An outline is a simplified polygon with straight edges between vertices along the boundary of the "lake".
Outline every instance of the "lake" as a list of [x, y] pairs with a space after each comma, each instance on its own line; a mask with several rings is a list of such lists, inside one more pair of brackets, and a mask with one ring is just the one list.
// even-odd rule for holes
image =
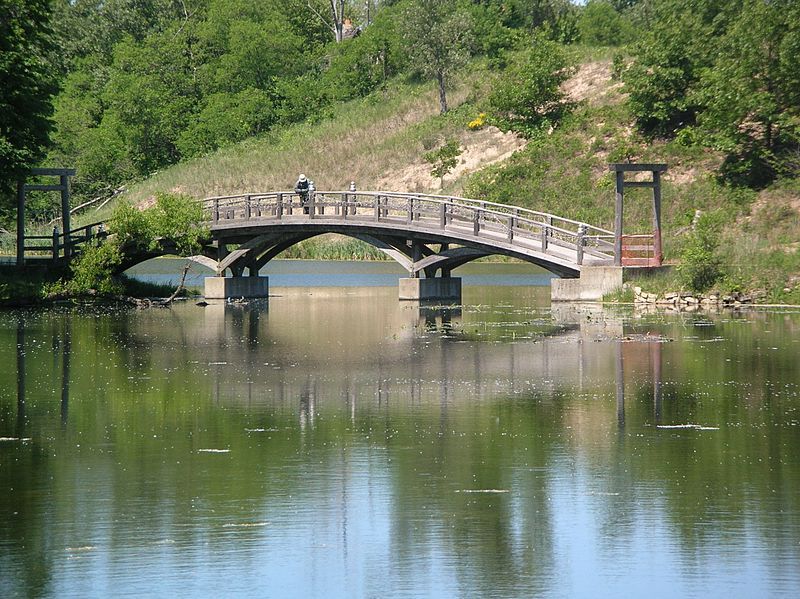
[[[800, 310], [674, 313], [549, 304], [549, 274], [523, 264], [481, 264], [463, 267], [464, 303], [454, 308], [397, 301], [396, 279], [404, 273], [391, 263], [276, 262], [267, 266], [272, 294], [267, 303], [197, 306], [194, 301], [140, 311], [71, 307], [0, 312], [0, 591], [1, 597], [220, 597], [618, 597], [794, 597], [800, 586]], [[182, 262], [159, 261], [136, 275], [166, 282], [176, 281]]]

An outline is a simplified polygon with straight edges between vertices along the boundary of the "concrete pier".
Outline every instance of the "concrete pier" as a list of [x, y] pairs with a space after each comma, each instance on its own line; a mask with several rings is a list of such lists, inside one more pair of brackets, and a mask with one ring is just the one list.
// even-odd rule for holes
[[566, 279], [551, 279], [551, 301], [600, 301], [604, 295], [621, 289], [623, 282], [623, 269], [619, 266], [594, 266], [582, 268], [579, 278]]
[[247, 277], [206, 277], [204, 283], [204, 295], [206, 299], [223, 300], [239, 298], [253, 299], [258, 298], [267, 298], [269, 294], [269, 278], [260, 276], [249, 276]]
[[399, 279], [399, 300], [433, 300], [457, 302], [461, 302], [461, 277], [443, 277], [441, 278], [403, 278]]

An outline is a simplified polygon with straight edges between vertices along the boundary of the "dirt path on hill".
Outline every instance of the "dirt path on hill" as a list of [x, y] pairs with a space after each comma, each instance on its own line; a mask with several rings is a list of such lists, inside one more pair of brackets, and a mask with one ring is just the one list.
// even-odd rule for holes
[[[518, 150], [525, 146], [526, 141], [511, 133], [504, 133], [494, 127], [487, 127], [478, 131], [469, 131], [459, 140], [463, 151], [459, 158], [459, 163], [452, 172], [445, 177], [445, 185], [492, 164], [505, 160]], [[403, 168], [392, 171], [377, 180], [376, 189], [389, 189], [405, 192], [441, 191], [442, 187], [441, 181], [431, 175], [431, 165], [421, 160]]]

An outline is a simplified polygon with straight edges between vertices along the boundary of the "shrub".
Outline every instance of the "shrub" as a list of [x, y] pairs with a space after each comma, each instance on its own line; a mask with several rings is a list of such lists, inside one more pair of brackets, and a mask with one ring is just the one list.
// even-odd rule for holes
[[144, 211], [140, 210], [127, 201], [123, 201], [116, 206], [109, 222], [109, 232], [115, 236], [116, 243], [122, 247], [145, 249], [150, 246], [151, 238], [150, 225]]
[[680, 256], [680, 263], [677, 268], [681, 284], [694, 292], [702, 292], [708, 290], [722, 278], [724, 274], [721, 260], [717, 252], [719, 245], [719, 225], [713, 215], [704, 214], [698, 220], [693, 231]]
[[172, 193], [156, 193], [156, 204], [144, 212], [149, 227], [150, 249], [156, 250], [163, 239], [173, 243], [178, 253], [185, 256], [196, 254], [201, 246], [201, 240], [207, 237], [209, 233], [208, 229], [204, 224], [205, 219], [202, 205], [192, 197], [184, 194]]
[[512, 131], [528, 138], [558, 121], [570, 107], [564, 101], [565, 96], [560, 86], [572, 74], [566, 55], [562, 47], [556, 43], [548, 40], [539, 35], [534, 39], [532, 48], [526, 52], [519, 63], [509, 68], [504, 76], [498, 83], [489, 99], [495, 123], [502, 131]]
[[454, 169], [458, 162], [458, 158], [462, 152], [459, 142], [457, 140], [451, 139], [438, 149], [424, 154], [424, 158], [432, 165], [431, 175], [439, 178], [443, 183], [443, 178]]
[[80, 295], [95, 291], [102, 294], [118, 294], [122, 292], [122, 287], [114, 278], [115, 270], [122, 262], [122, 253], [117, 243], [111, 242], [96, 242], [85, 247], [80, 255], [71, 265], [72, 277], [66, 285], [66, 291], [72, 294]]

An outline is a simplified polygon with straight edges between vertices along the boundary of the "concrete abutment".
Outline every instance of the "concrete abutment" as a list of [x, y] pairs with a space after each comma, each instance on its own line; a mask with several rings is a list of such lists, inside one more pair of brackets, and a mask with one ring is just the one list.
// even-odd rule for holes
[[579, 278], [567, 279], [551, 279], [551, 301], [555, 302], [568, 301], [600, 301], [604, 295], [621, 289], [623, 284], [623, 268], [619, 266], [595, 266], [582, 268]]
[[243, 277], [239, 276], [237, 277], [206, 277], [204, 283], [204, 295], [206, 299], [221, 300], [240, 298], [251, 299], [264, 298], [268, 298], [269, 294], [269, 278], [264, 276], [253, 276]]
[[460, 277], [440, 277], [435, 278], [399, 278], [399, 300], [430, 300], [447, 301], [460, 303], [462, 295], [462, 282]]

